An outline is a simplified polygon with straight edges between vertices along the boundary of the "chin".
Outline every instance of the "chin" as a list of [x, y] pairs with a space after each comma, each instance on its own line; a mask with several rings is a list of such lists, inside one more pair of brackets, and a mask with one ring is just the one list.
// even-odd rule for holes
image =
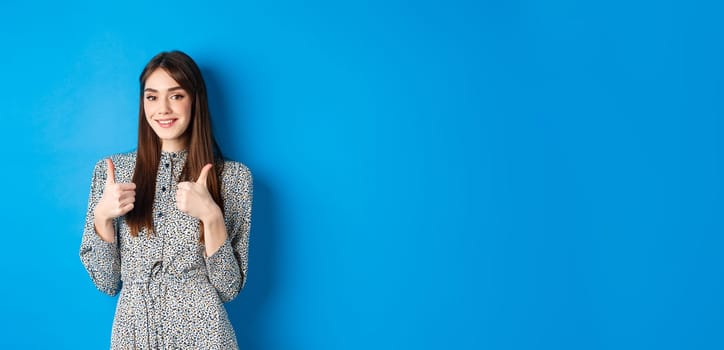
[[174, 130], [161, 129], [161, 130], [154, 129], [155, 134], [161, 139], [165, 140], [172, 139], [176, 139], [181, 137], [182, 133], [182, 132]]

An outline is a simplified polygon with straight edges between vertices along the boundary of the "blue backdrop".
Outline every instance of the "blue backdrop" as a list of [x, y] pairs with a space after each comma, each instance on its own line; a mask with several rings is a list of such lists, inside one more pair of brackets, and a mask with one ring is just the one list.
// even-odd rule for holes
[[1, 190], [0, 211], [3, 229], [0, 348], [107, 349], [116, 299], [97, 292], [80, 263], [78, 253], [92, 169], [97, 159], [136, 147], [138, 76], [144, 64], [160, 50], [182, 49], [198, 61], [207, 79], [217, 137], [226, 155], [248, 165], [256, 176], [248, 287], [227, 307], [243, 349], [724, 349], [724, 248], [722, 211], [724, 64], [724, 6], [696, 1], [383, 1], [347, 2], [309, 0], [242, 2], [124, 2], [120, 4], [8, 1], [0, 5]]

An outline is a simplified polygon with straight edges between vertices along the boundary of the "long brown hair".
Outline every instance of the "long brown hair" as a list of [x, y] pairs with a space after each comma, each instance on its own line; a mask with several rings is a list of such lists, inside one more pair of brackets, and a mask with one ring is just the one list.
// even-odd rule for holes
[[[136, 197], [133, 210], [126, 214], [126, 221], [133, 237], [137, 237], [139, 232], [145, 227], [151, 234], [154, 228], [152, 211], [156, 187], [156, 175], [159, 167], [161, 152], [161, 141], [147, 122], [144, 107], [143, 97], [146, 80], [156, 69], [163, 69], [193, 98], [190, 122], [186, 131], [188, 156], [180, 177], [179, 181], [196, 181], [203, 167], [208, 163], [215, 164], [208, 177], [207, 186], [213, 199], [223, 212], [223, 201], [221, 194], [219, 174], [223, 171], [223, 159], [221, 151], [213, 136], [205, 84], [200, 70], [191, 57], [180, 51], [160, 52], [152, 58], [145, 67], [140, 76], [140, 88], [137, 156], [133, 180], [136, 185]], [[203, 241], [203, 225], [200, 237]]]

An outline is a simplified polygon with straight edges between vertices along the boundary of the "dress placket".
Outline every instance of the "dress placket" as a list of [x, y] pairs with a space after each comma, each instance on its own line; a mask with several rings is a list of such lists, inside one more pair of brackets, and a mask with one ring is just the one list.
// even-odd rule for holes
[[[169, 206], [154, 205], [154, 232], [149, 238], [153, 243], [153, 263], [149, 270], [145, 286], [145, 291], [148, 298], [147, 302], [150, 326], [149, 343], [149, 349], [168, 349], [167, 339], [164, 324], [166, 319], [165, 310], [167, 310], [166, 299], [168, 276], [168, 269], [169, 263], [165, 254], [168, 237], [168, 223], [172, 218], [172, 213], [168, 212]], [[163, 203], [171, 203], [175, 205], [175, 196], [173, 196], [178, 171], [174, 171], [180, 161], [175, 153], [164, 153], [161, 156], [157, 178], [156, 204]], [[165, 213], [162, 208], [167, 208]]]

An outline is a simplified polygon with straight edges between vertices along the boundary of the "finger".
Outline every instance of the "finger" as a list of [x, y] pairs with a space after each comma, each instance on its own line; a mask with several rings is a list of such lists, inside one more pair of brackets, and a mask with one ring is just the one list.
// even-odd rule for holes
[[137, 186], [133, 183], [118, 183], [120, 184], [116, 184], [120, 190], [125, 191], [135, 191], [136, 187]]
[[130, 203], [134, 203], [135, 201], [135, 197], [127, 197], [123, 198], [120, 198], [117, 200], [118, 206], [122, 206], [127, 204]]
[[200, 184], [206, 187], [208, 174], [213, 165], [209, 163], [205, 165], [202, 169], [198, 179], [195, 183]]
[[106, 161], [107, 167], [107, 176], [106, 185], [115, 184], [115, 168], [113, 163], [111, 159], [107, 157]]
[[186, 212], [186, 205], [184, 201], [178, 196], [177, 195], [176, 207], [182, 212]]
[[123, 215], [129, 212], [134, 208], [134, 204], [132, 202], [121, 207], [121, 215]]
[[133, 195], [130, 195], [126, 196], [122, 196], [119, 198], [119, 202], [121, 205], [121, 206], [126, 204], [135, 202], [135, 196]]
[[107, 190], [112, 192], [110, 193], [115, 193], [120, 196], [125, 195], [135, 195], [136, 192], [135, 189], [130, 189], [121, 185], [127, 185], [125, 184], [113, 184], [112, 187]]

